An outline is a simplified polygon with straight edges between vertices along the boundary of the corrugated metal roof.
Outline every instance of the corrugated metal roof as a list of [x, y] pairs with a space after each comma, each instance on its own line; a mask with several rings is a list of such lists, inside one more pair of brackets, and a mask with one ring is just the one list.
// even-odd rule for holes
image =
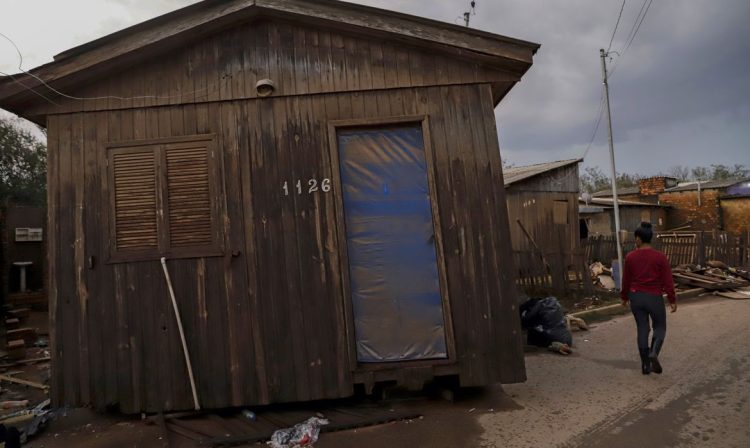
[[[621, 206], [631, 206], [652, 207], [667, 208], [671, 206], [654, 203], [639, 201], [626, 200], [622, 200], [618, 198], [618, 204]], [[613, 198], [593, 198], [588, 201], [588, 205], [612, 207], [614, 202]], [[585, 203], [584, 199], [579, 199], [579, 203]]]
[[[700, 182], [700, 189], [704, 190], [707, 189], [721, 189], [730, 187], [734, 185], [748, 181], [750, 178], [743, 179], [734, 179], [714, 181]], [[671, 188], [665, 190], [666, 193], [686, 191], [698, 190], [699, 186], [698, 182], [691, 182]]]
[[[622, 187], [617, 189], [619, 195], [625, 195], [640, 194], [640, 190], [639, 186], [635, 186], [631, 187]], [[612, 189], [606, 189], [592, 194], [593, 197], [612, 197]]]
[[512, 184], [550, 171], [574, 164], [580, 163], [583, 159], [569, 159], [559, 161], [537, 164], [524, 166], [505, 168], [503, 169], [504, 181], [504, 185], [508, 186]]

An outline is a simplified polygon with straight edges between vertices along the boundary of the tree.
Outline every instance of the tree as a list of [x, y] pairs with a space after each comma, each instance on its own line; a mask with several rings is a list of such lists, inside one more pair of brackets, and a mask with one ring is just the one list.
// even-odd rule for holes
[[28, 205], [42, 205], [46, 203], [46, 145], [40, 141], [30, 132], [21, 128], [15, 120], [0, 117], [0, 206], [12, 203]]
[[688, 181], [691, 175], [691, 170], [687, 167], [679, 165], [671, 167], [666, 173], [666, 176], [672, 177], [676, 179], [681, 182]]
[[[604, 174], [599, 167], [586, 167], [580, 177], [580, 188], [581, 192], [585, 192], [594, 193], [599, 191], [611, 189], [611, 183], [610, 176]], [[635, 174], [617, 173], [617, 184], [618, 188], [623, 188], [637, 186], [642, 176]]]

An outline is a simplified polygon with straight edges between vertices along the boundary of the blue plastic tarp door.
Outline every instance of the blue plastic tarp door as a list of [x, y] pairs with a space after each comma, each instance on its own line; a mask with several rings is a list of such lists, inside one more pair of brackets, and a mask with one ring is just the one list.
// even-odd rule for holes
[[447, 358], [444, 318], [438, 271], [426, 159], [421, 124], [408, 124], [384, 127], [339, 130], [337, 135], [346, 229], [351, 294], [358, 362], [368, 363]]

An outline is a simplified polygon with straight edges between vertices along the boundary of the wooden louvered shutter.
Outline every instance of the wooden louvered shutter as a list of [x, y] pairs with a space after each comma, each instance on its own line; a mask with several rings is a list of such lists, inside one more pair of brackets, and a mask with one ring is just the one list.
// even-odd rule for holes
[[114, 262], [156, 259], [160, 257], [177, 258], [216, 256], [223, 255], [223, 236], [219, 220], [223, 204], [221, 184], [218, 178], [220, 170], [216, 160], [213, 135], [200, 135], [145, 141], [127, 142], [114, 144], [108, 148], [110, 211], [110, 246], [109, 261]]
[[111, 174], [110, 181], [112, 182], [111, 197], [113, 209], [114, 244], [118, 252], [126, 251], [130, 252], [154, 250], [158, 248], [158, 207], [157, 198], [156, 155], [153, 147], [144, 147], [137, 150], [125, 150], [115, 151], [111, 156]]
[[210, 175], [210, 159], [209, 150], [205, 142], [196, 142], [191, 144], [166, 145], [164, 149], [164, 159], [166, 166], [166, 219], [169, 231], [169, 245], [171, 249], [176, 249], [188, 247], [204, 247], [213, 244], [213, 216], [211, 204]]

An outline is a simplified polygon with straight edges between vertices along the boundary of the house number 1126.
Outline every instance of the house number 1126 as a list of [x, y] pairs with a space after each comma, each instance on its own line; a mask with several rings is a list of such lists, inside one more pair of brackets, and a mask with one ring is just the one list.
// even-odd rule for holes
[[288, 196], [292, 192], [296, 191], [299, 196], [305, 192], [309, 194], [319, 191], [326, 193], [331, 190], [331, 182], [329, 178], [325, 178], [318, 182], [318, 180], [313, 178], [308, 180], [306, 184], [303, 184], [302, 180], [298, 180], [294, 185], [290, 185], [288, 181], [285, 181], [282, 187], [285, 196]]

